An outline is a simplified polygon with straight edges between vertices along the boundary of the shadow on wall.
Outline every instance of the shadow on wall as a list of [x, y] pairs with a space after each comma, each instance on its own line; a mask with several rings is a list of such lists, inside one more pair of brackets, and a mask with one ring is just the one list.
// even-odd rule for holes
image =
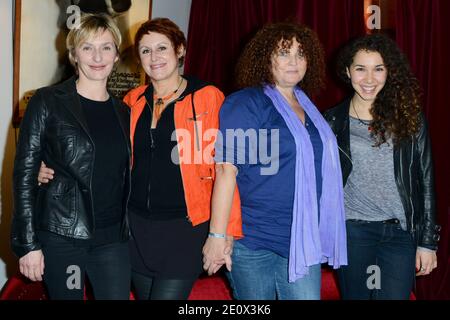
[[[0, 203], [1, 201], [0, 224], [0, 261], [3, 261], [6, 265], [6, 276], [9, 278], [15, 274], [18, 269], [17, 264], [17, 260], [11, 250], [10, 245], [10, 234], [11, 220], [13, 212], [13, 203], [12, 180], [13, 169], [15, 153], [15, 132], [11, 125], [9, 125], [7, 133], [7, 137], [5, 142], [4, 158], [2, 159], [1, 178], [1, 196]], [[0, 282], [0, 288], [2, 285]]]

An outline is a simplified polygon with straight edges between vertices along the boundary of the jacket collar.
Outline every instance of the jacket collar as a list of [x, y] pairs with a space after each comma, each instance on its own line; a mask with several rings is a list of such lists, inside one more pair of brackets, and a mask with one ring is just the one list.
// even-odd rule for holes
[[[79, 123], [88, 136], [90, 136], [90, 132], [80, 101], [76, 87], [76, 83], [77, 77], [73, 76], [65, 81], [55, 86], [56, 95], [66, 101], [62, 105], [72, 114]], [[119, 110], [121, 109], [120, 102], [116, 99], [114, 97], [111, 92], [108, 92], [112, 98], [112, 102], [117, 115], [118, 115], [121, 127], [124, 132], [127, 132], [124, 118], [120, 116]]]
[[337, 106], [334, 109], [332, 114], [333, 120], [332, 120], [335, 127], [335, 132], [337, 136], [340, 136], [349, 130], [349, 114], [350, 104], [351, 98], [347, 98]]
[[76, 88], [76, 80], [77, 80], [76, 76], [72, 76], [72, 77], [65, 81], [59, 84], [55, 87], [56, 95], [65, 101], [62, 105], [72, 114], [79, 123], [83, 129], [87, 134], [90, 138], [90, 134], [87, 122], [83, 112]]
[[[346, 154], [346, 157], [344, 157], [344, 161], [351, 160], [350, 143], [349, 113], [349, 111], [351, 98], [348, 98], [335, 107], [331, 109], [329, 114], [327, 117], [334, 133], [335, 133], [338, 145], [342, 152]], [[341, 159], [341, 166], [343, 166], [344, 172], [343, 178], [345, 183], [348, 176], [345, 171], [349, 168], [343, 164]]]

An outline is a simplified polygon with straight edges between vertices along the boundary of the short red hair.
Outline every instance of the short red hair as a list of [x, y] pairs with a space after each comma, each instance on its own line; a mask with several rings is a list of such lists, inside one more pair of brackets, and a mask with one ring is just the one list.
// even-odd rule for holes
[[[134, 48], [138, 58], [139, 56], [139, 44], [143, 37], [151, 32], [159, 33], [166, 36], [170, 41], [177, 54], [182, 47], [186, 48], [186, 39], [184, 33], [180, 29], [174, 22], [167, 18], [154, 18], [142, 24], [139, 28], [135, 36], [134, 44]], [[179, 66], [181, 67], [184, 63], [184, 55], [179, 58]]]

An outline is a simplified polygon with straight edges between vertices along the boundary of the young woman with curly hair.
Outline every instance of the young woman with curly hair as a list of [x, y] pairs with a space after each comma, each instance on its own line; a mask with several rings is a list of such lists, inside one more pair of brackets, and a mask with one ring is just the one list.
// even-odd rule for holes
[[415, 275], [427, 275], [437, 266], [436, 253], [439, 227], [435, 223], [435, 210], [431, 148], [425, 120], [421, 113], [419, 84], [410, 70], [407, 60], [393, 41], [385, 35], [375, 34], [356, 39], [343, 49], [338, 60], [338, 71], [343, 80], [352, 86], [354, 91], [352, 96], [336, 107], [326, 112], [325, 116], [336, 135], [338, 141], [344, 183], [348, 252], [348, 265], [339, 270], [340, 287], [343, 299], [408, 299], [414, 284]]
[[[336, 139], [325, 120], [305, 93], [311, 94], [321, 88], [324, 71], [323, 51], [317, 37], [311, 29], [296, 23], [277, 23], [267, 25], [260, 30], [247, 46], [241, 57], [237, 67], [237, 82], [243, 89], [226, 98], [220, 112], [220, 130], [222, 138], [216, 142], [216, 179], [213, 193], [210, 235], [204, 247], [204, 269], [213, 274], [224, 262], [230, 271], [228, 275], [235, 299], [320, 299], [321, 263], [327, 262], [336, 268], [346, 263], [345, 222], [342, 182]], [[226, 252], [225, 236], [233, 194], [237, 184], [241, 198], [242, 220], [244, 238], [235, 241], [231, 256]]]

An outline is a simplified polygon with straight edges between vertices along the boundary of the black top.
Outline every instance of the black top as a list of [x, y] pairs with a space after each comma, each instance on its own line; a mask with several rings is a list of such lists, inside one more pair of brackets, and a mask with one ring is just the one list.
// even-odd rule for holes
[[[145, 93], [147, 103], [137, 123], [134, 138], [134, 155], [131, 185], [132, 190], [129, 205], [134, 212], [148, 218], [162, 220], [186, 217], [187, 213], [180, 167], [178, 163], [173, 161], [172, 157], [179, 158], [176, 139], [172, 140], [172, 135], [175, 131], [174, 114], [175, 102], [170, 103], [163, 111], [155, 129], [151, 129], [151, 115], [153, 111], [153, 89], [150, 85]], [[188, 81], [188, 85], [181, 97], [192, 90]]]
[[92, 177], [92, 189], [95, 223], [96, 229], [110, 227], [119, 223], [122, 219], [124, 175], [125, 175], [128, 156], [126, 143], [121, 128], [114, 110], [111, 98], [104, 102], [94, 101], [86, 98], [79, 95], [82, 108], [85, 115], [89, 131], [95, 147], [95, 158]]

